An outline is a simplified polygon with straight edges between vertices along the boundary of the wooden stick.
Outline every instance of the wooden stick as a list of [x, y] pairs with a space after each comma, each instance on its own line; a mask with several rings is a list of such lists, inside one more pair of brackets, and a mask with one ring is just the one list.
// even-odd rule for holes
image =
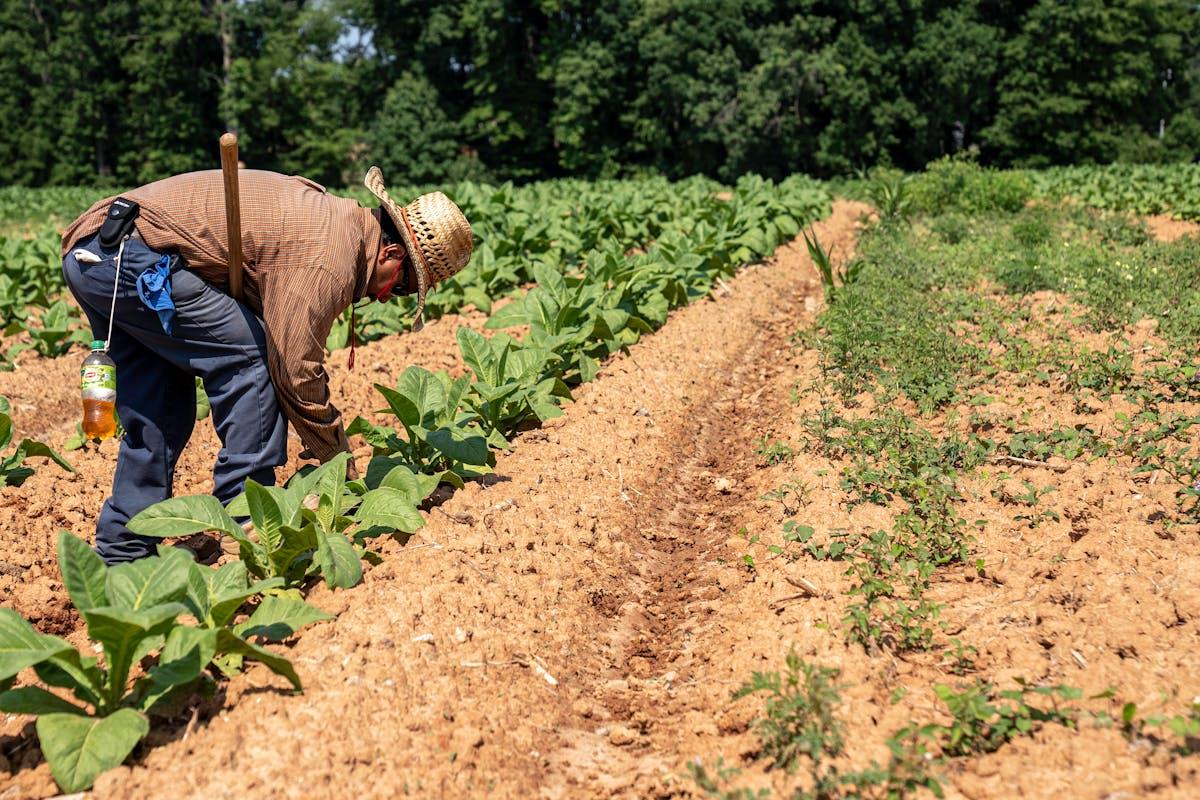
[[240, 215], [240, 204], [238, 162], [238, 142], [236, 134], [226, 133], [220, 137], [220, 149], [221, 163], [224, 182], [225, 210], [229, 256], [228, 266], [230, 295], [240, 303], [243, 298], [243, 260]]
[[1046, 462], [1014, 456], [997, 454], [992, 456], [989, 460], [994, 463], [1006, 463], [1035, 468], [1047, 468], [1060, 473], [1068, 471], [1071, 465], [1053, 464]]

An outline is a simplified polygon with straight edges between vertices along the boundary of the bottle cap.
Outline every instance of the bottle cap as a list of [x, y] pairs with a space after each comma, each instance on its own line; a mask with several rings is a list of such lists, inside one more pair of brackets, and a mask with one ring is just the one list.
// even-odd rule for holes
[[106, 340], [93, 340], [90, 346], [92, 351], [100, 351], [104, 350], [106, 344]]

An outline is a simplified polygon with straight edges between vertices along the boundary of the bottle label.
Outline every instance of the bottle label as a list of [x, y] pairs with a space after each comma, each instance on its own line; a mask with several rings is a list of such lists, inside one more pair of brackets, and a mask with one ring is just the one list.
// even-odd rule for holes
[[102, 364], [94, 364], [81, 367], [81, 391], [105, 389], [116, 391], [116, 373], [115, 366]]

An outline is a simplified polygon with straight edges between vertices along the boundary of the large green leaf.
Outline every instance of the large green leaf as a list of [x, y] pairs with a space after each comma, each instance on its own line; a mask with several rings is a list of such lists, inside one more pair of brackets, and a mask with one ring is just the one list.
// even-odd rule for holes
[[318, 546], [315, 559], [325, 581], [332, 588], [349, 588], [359, 583], [362, 578], [362, 563], [352, 544], [343, 534], [336, 532], [317, 531]]
[[0, 695], [0, 710], [7, 713], [37, 715], [53, 713], [65, 713], [84, 714], [85, 710], [39, 687], [27, 686], [9, 690]]
[[216, 629], [178, 626], [171, 630], [160, 653], [158, 663], [152, 667], [146, 676], [138, 682], [139, 705], [142, 710], [148, 711], [175, 691], [190, 684], [197, 679], [216, 654], [218, 635]]
[[464, 404], [464, 399], [471, 387], [471, 375], [464, 375], [453, 381], [449, 381], [447, 376], [442, 372], [446, 385], [446, 402], [442, 413], [438, 416], [437, 421], [440, 425], [450, 424], [458, 420], [462, 421], [463, 417], [474, 418], [474, 415], [469, 413], [459, 414]]
[[242, 638], [254, 636], [262, 637], [268, 641], [281, 641], [293, 635], [304, 627], [317, 622], [331, 620], [333, 616], [300, 599], [283, 596], [265, 596], [249, 619], [234, 628], [234, 632]]
[[[399, 465], [390, 469], [378, 483], [379, 488], [391, 488], [401, 491], [413, 506], [417, 506], [427, 498], [436, 488], [438, 484], [438, 476], [415, 472], [405, 465]], [[357, 516], [362, 516], [361, 505]]]
[[412, 496], [420, 492], [414, 476], [410, 492], [386, 486], [367, 492], [363, 497], [362, 502], [356, 513], [355, 518], [362, 527], [381, 527], [411, 533], [424, 526], [425, 521], [412, 500]]
[[490, 343], [482, 334], [465, 327], [459, 327], [456, 333], [456, 338], [465, 363], [475, 374], [477, 380], [486, 382], [493, 385], [500, 382], [501, 378], [496, 367], [496, 358]]
[[95, 551], [79, 538], [62, 529], [58, 537], [58, 554], [59, 564], [65, 586], [72, 602], [78, 610], [84, 610], [109, 604], [109, 600], [105, 590], [107, 569], [103, 561]]
[[19, 451], [24, 453], [26, 457], [43, 457], [48, 458], [64, 469], [70, 472], [75, 471], [72, 465], [60, 454], [48, 445], [39, 441], [27, 438], [22, 440], [18, 446]]
[[[386, 451], [394, 449], [399, 442], [393, 430], [385, 427], [375, 425], [358, 415], [345, 430], [348, 436], [360, 435], [369, 444], [378, 451]], [[411, 412], [415, 420], [417, 413], [413, 406]]]
[[6, 680], [18, 674], [21, 670], [65, 652], [73, 650], [72, 646], [62, 639], [37, 632], [31, 624], [14, 611], [6, 608], [0, 608], [0, 680]]
[[191, 554], [180, 548], [163, 548], [163, 554], [109, 567], [106, 576], [106, 594], [111, 606], [135, 610], [183, 599], [187, 591], [190, 566], [193, 562]]
[[134, 516], [127, 524], [130, 531], [142, 535], [160, 537], [176, 537], [209, 530], [224, 532], [238, 539], [244, 538], [244, 533], [217, 499], [207, 495], [171, 498], [151, 506]]
[[494, 311], [484, 325], [485, 329], [503, 329], [528, 324], [530, 320], [530, 315], [528, 309], [528, 295], [517, 299]]
[[99, 667], [97, 658], [83, 656], [76, 649], [69, 649], [34, 666], [38, 679], [47, 685], [70, 689], [82, 702], [98, 707], [104, 702], [103, 695], [105, 676]]
[[90, 788], [98, 775], [121, 764], [137, 744], [149, 731], [149, 722], [143, 715], [126, 707], [102, 718], [63, 713], [51, 713], [38, 718], [36, 728], [42, 750], [56, 782], [64, 792], [78, 792]]
[[380, 392], [386, 400], [391, 411], [407, 429], [413, 429], [421, 426], [422, 411], [415, 402], [400, 392], [381, 384], [375, 384], [376, 390]]
[[467, 433], [457, 428], [441, 428], [428, 433], [426, 439], [430, 445], [453, 460], [471, 466], [486, 466], [489, 460], [489, 452], [485, 437], [477, 433]]
[[285, 522], [277, 502], [264, 487], [251, 479], [245, 481], [245, 494], [250, 517], [253, 522], [260, 541], [268, 552], [277, 548], [281, 542], [280, 529]]
[[282, 586], [284, 582], [281, 576], [249, 584], [247, 568], [243, 561], [237, 560], [226, 564], [215, 570], [193, 562], [189, 575], [187, 601], [193, 613], [203, 626], [220, 627], [227, 625], [241, 606], [251, 597]]
[[445, 406], [445, 391], [441, 383], [433, 373], [421, 367], [410, 366], [402, 373], [397, 385], [397, 391], [409, 399], [417, 408], [420, 414], [421, 424], [431, 428], [433, 419]]
[[[13, 425], [11, 417], [5, 408], [4, 412], [0, 412], [0, 449], [7, 447], [12, 438], [13, 429]], [[7, 399], [4, 400], [7, 404]]]

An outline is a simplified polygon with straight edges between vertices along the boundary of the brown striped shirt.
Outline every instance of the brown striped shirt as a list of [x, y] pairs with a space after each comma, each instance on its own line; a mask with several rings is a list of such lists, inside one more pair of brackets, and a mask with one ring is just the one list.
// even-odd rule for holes
[[[268, 367], [280, 404], [305, 446], [322, 462], [349, 448], [340, 413], [331, 401], [324, 361], [326, 339], [334, 321], [350, 304], [364, 296], [381, 243], [381, 230], [372, 213], [352, 200], [333, 196], [309, 179], [255, 170], [239, 171], [244, 264], [244, 303], [264, 320], [267, 337]], [[177, 175], [122, 194], [142, 206], [135, 225], [148, 247], [157, 251], [179, 253], [189, 269], [218, 290], [228, 291], [228, 256], [222, 174], [216, 170]], [[99, 230], [112, 197], [96, 203], [65, 230], [62, 244], [64, 256], [77, 241]]]

